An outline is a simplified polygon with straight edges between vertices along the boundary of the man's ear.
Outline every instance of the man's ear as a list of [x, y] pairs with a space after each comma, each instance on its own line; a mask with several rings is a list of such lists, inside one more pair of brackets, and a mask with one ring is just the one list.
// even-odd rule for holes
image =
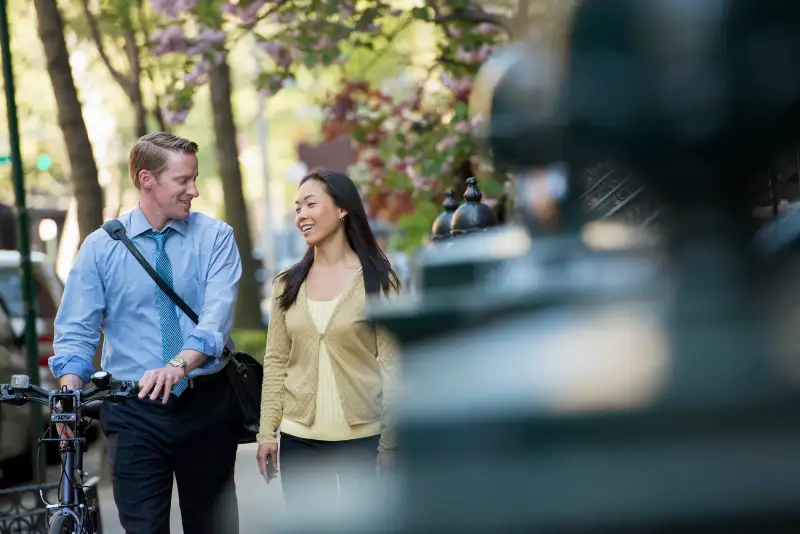
[[141, 187], [148, 189], [152, 188], [155, 181], [155, 179], [151, 173], [147, 170], [140, 170], [139, 173], [139, 182]]

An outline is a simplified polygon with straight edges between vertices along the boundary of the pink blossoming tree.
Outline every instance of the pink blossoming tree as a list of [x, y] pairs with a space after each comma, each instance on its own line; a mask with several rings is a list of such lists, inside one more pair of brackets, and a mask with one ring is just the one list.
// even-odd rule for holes
[[[431, 222], [436, 215], [445, 189], [453, 187], [459, 199], [468, 176], [476, 176], [488, 202], [496, 204], [503, 191], [504, 178], [494, 170], [471, 134], [475, 125], [470, 119], [468, 105], [476, 72], [497, 47], [508, 40], [514, 19], [529, 9], [532, 2], [511, 0], [480, 3], [474, 0], [425, 0], [424, 4], [409, 10], [396, 9], [392, 2], [373, 0], [348, 3], [332, 0], [151, 0], [154, 7], [172, 22], [163, 25], [153, 37], [156, 54], [182, 53], [186, 56], [185, 75], [175, 85], [165, 112], [171, 122], [184, 121], [195, 89], [209, 79], [209, 74], [219, 57], [220, 43], [250, 33], [256, 38], [264, 58], [264, 70], [258, 81], [262, 94], [274, 94], [293, 81], [299, 70], [341, 68], [341, 82], [337, 90], [322, 102], [325, 112], [323, 132], [327, 140], [343, 135], [350, 137], [359, 157], [349, 173], [361, 183], [372, 214], [398, 222], [406, 231], [409, 245], [419, 244], [429, 230]], [[411, 79], [416, 89], [411, 96], [398, 97], [368, 82], [366, 75], [354, 76], [349, 66], [355, 56], [367, 54], [377, 59], [393, 49], [396, 38], [411, 27], [425, 26], [435, 38], [431, 46], [434, 56], [421, 76]]]
[[226, 221], [234, 228], [242, 261], [242, 275], [236, 313], [236, 327], [252, 329], [263, 328], [260, 309], [261, 293], [256, 274], [259, 265], [252, 253], [252, 243], [247, 206], [244, 197], [237, 139], [237, 132], [232, 103], [232, 83], [227, 54], [231, 41], [237, 36], [227, 31], [225, 17], [226, 3], [220, 0], [150, 0], [151, 7], [160, 17], [160, 23], [150, 34], [149, 45], [152, 56], [162, 58], [177, 58], [182, 68], [175, 70], [170, 80], [162, 111], [165, 121], [172, 125], [183, 124], [191, 109], [193, 97], [197, 88], [208, 82], [209, 86], [219, 174], [223, 190]]

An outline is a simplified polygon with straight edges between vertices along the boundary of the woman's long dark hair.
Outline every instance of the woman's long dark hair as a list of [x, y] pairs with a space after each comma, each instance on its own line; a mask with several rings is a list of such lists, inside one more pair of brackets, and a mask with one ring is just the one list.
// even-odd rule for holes
[[[348, 212], [343, 221], [348, 242], [353, 251], [357, 254], [360, 260], [367, 295], [384, 293], [399, 290], [400, 282], [388, 259], [379, 246], [371, 230], [362, 200], [355, 185], [349, 177], [341, 173], [320, 169], [305, 176], [300, 182], [300, 186], [310, 180], [315, 180], [323, 184], [336, 206]], [[314, 249], [310, 245], [301, 261], [279, 275], [287, 283], [279, 299], [280, 308], [285, 312], [295, 303], [301, 286], [306, 279], [314, 261]]]

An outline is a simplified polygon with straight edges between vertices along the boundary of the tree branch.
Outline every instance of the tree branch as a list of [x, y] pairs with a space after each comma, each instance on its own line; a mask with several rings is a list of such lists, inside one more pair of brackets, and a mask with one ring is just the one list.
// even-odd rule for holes
[[399, 34], [409, 26], [414, 19], [408, 19], [403, 23], [389, 35], [386, 36], [388, 41], [385, 49], [375, 55], [368, 64], [364, 66], [359, 74], [358, 78], [363, 79], [366, 75], [377, 63], [391, 47], [392, 44]]
[[424, 95], [424, 89], [427, 83], [430, 79], [434, 71], [437, 66], [437, 62], [433, 62], [428, 68], [427, 73], [425, 77], [418, 87], [416, 91], [415, 97], [412, 104], [412, 109], [416, 109], [421, 106]]
[[170, 131], [169, 127], [166, 123], [166, 121], [162, 111], [160, 99], [158, 95], [156, 95], [156, 101], [153, 113], [159, 126], [160, 131], [164, 132], [168, 132]]
[[477, 67], [477, 63], [473, 64], [474, 63], [468, 63], [445, 57], [444, 55], [440, 55], [437, 59], [437, 62], [440, 63], [449, 65], [473, 70]]
[[140, 74], [141, 70], [140, 57], [140, 51], [136, 40], [135, 31], [131, 28], [127, 28], [124, 32], [125, 45], [130, 64], [130, 76], [129, 81], [130, 87], [134, 92], [140, 85]]
[[242, 24], [241, 27], [243, 31], [232, 38], [232, 44], [237, 43], [243, 36], [250, 34], [255, 26], [261, 21], [267, 18], [271, 15], [275, 13], [286, 4], [288, 3], [288, 0], [280, 0], [256, 18], [253, 22], [246, 24]]
[[434, 23], [439, 23], [447, 38], [452, 40], [454, 37], [447, 24], [437, 22], [442, 17], [441, 12], [439, 8], [436, 4], [436, 2], [430, 1], [426, 3], [433, 11], [435, 16], [433, 20]]
[[431, 20], [438, 24], [445, 24], [449, 22], [456, 22], [487, 23], [502, 27], [506, 32], [511, 33], [511, 26], [509, 20], [503, 17], [486, 12], [481, 9], [467, 8], [463, 9], [455, 9], [452, 13], [444, 15], [438, 15]]
[[122, 88], [129, 98], [134, 98], [133, 93], [133, 89], [129, 80], [112, 65], [104, 47], [97, 20], [89, 7], [89, 0], [82, 0], [83, 8], [92, 37], [97, 47], [101, 59], [114, 79]]
[[268, 17], [279, 10], [283, 5], [288, 3], [288, 0], [281, 0], [276, 4], [256, 18], [254, 22], [248, 26], [252, 28], [256, 24], [261, 21]]
[[[151, 87], [154, 100], [153, 108], [150, 111], [154, 116], [161, 132], [169, 132], [161, 107], [161, 95], [163, 88], [158, 86], [163, 84], [158, 84], [157, 75], [148, 52], [143, 63], [140, 61], [141, 72], [143, 72]], [[138, 24], [140, 29], [145, 36], [145, 41], [143, 45], [149, 52], [149, 44], [150, 28], [147, 22], [144, 12], [144, 5], [143, 0], [136, 0], [137, 11], [136, 14]], [[139, 83], [142, 83], [140, 78]]]

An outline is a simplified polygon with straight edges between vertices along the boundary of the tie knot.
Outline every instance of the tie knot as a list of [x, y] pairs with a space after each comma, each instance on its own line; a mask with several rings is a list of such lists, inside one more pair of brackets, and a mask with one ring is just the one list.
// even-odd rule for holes
[[156, 243], [157, 249], [163, 249], [165, 243], [170, 234], [171, 236], [172, 228], [168, 227], [159, 233], [153, 230], [148, 230], [145, 235], [149, 238], [153, 239]]

